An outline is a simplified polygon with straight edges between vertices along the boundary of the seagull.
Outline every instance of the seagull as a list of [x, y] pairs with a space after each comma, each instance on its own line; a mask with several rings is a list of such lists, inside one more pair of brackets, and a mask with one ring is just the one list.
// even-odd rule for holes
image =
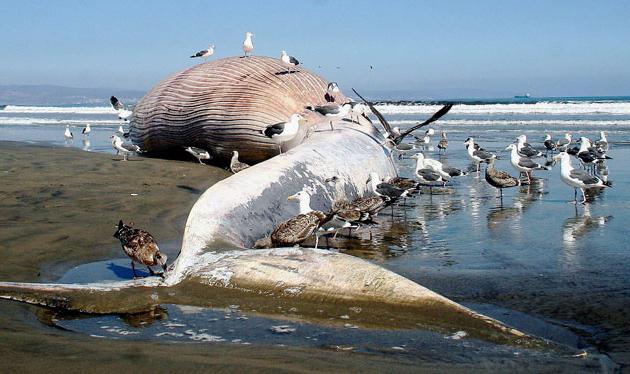
[[377, 172], [370, 172], [369, 177], [366, 183], [370, 183], [372, 190], [376, 195], [384, 198], [388, 201], [392, 203], [401, 198], [406, 198], [410, 193], [408, 190], [399, 188], [393, 184], [382, 182], [379, 178]]
[[432, 192], [432, 187], [437, 186], [445, 186], [447, 182], [449, 182], [451, 178], [442, 176], [439, 172], [430, 167], [426, 166], [424, 163], [424, 157], [420, 152], [411, 156], [411, 158], [416, 159], [415, 174], [418, 179], [420, 184], [426, 186], [430, 187], [430, 192]]
[[295, 67], [295, 66], [299, 65], [299, 61], [294, 57], [287, 54], [286, 51], [282, 50], [280, 59], [285, 66], [287, 66], [288, 71], [286, 72], [291, 73], [291, 66]]
[[531, 183], [532, 174], [533, 170], [551, 170], [547, 166], [537, 163], [528, 157], [524, 157], [519, 155], [515, 144], [511, 144], [504, 150], [511, 150], [511, 157], [510, 161], [513, 167], [519, 171], [527, 176], [528, 183], [532, 184]]
[[123, 161], [128, 161], [128, 153], [141, 153], [142, 151], [139, 146], [129, 143], [123, 143], [122, 139], [116, 135], [113, 135], [109, 138], [113, 140], [111, 143], [113, 147], [117, 152], [117, 155], [122, 152], [123, 156]]
[[[367, 115], [369, 108], [368, 106], [362, 103], [354, 102], [350, 102], [351, 108], [351, 120], [354, 122], [359, 123], [359, 119], [361, 115], [362, 116], [368, 119]], [[355, 121], [353, 117], [356, 117], [356, 121]]]
[[[329, 214], [331, 216], [328, 221], [322, 224], [317, 230], [327, 233], [335, 232], [334, 237], [335, 239], [340, 230], [347, 228], [355, 228], [359, 226], [354, 225], [344, 217], [337, 214], [334, 208]], [[310, 195], [305, 191], [303, 190], [293, 195], [288, 197], [288, 200], [299, 200], [299, 214], [309, 214], [314, 211], [310, 206]], [[316, 246], [317, 248], [318, 238], [316, 238]]]
[[254, 36], [254, 34], [250, 32], [246, 32], [245, 35], [245, 40], [244, 40], [242, 48], [244, 52], [245, 56], [248, 56], [248, 52], [250, 54], [254, 47], [253, 48], [252, 36]]
[[479, 147], [479, 149], [475, 149], [476, 144], [473, 138], [469, 137], [464, 143], [466, 147], [469, 157], [476, 163], [477, 169], [476, 171], [479, 172], [480, 168], [480, 162], [487, 162], [491, 159], [496, 159], [496, 155], [486, 151]]
[[307, 106], [306, 109], [316, 112], [330, 119], [331, 130], [334, 130], [332, 122], [336, 119], [340, 119], [347, 116], [351, 109], [351, 103], [346, 103], [341, 105], [329, 103], [323, 105], [312, 107], [314, 106]]
[[82, 134], [85, 136], [89, 136], [90, 132], [91, 132], [91, 128], [89, 123], [87, 124], [86, 125], [82, 131]]
[[567, 133], [565, 133], [563, 138], [561, 138], [557, 141], [556, 146], [559, 152], [566, 152], [568, 148], [568, 147], [571, 143], [572, 139], [571, 134]]
[[261, 130], [261, 134], [274, 140], [278, 143], [279, 152], [282, 154], [281, 143], [293, 139], [297, 135], [299, 128], [299, 121], [304, 118], [299, 114], [292, 114], [288, 122], [282, 122], [274, 124], [268, 126], [263, 130]]
[[430, 168], [432, 169], [442, 176], [442, 178], [448, 181], [452, 177], [463, 176], [468, 175], [468, 173], [460, 169], [453, 167], [446, 166], [441, 162], [437, 160], [425, 157], [422, 153], [418, 153], [414, 158], [417, 162], [421, 163], [421, 168]]
[[425, 131], [425, 133], [424, 137], [420, 138], [420, 137], [414, 135], [414, 136], [416, 140], [421, 146], [425, 146], [429, 145], [431, 140], [432, 139], [429, 138], [435, 134], [435, 130], [431, 128], [430, 128]]
[[531, 158], [542, 157], [543, 153], [534, 149], [530, 144], [526, 142], [526, 135], [519, 135], [516, 139], [516, 144], [518, 155]]
[[605, 131], [600, 131], [600, 139], [594, 143], [595, 147], [599, 148], [602, 152], [607, 152], [609, 147]]
[[337, 83], [335, 82], [330, 82], [327, 87], [327, 91], [324, 97], [325, 97], [326, 101], [329, 102], [334, 102], [335, 100], [335, 94], [339, 93], [340, 89]]
[[575, 193], [574, 198], [575, 203], [577, 203], [577, 188], [581, 190], [583, 197], [581, 203], [585, 204], [587, 200], [585, 194], [585, 190], [595, 188], [599, 189], [611, 186], [610, 182], [604, 182], [599, 178], [580, 170], [574, 169], [571, 164], [570, 157], [566, 152], [562, 152], [555, 156], [554, 155], [554, 160], [560, 160], [560, 173], [562, 181], [569, 186], [574, 188]]
[[239, 155], [238, 151], [233, 151], [233, 155], [231, 159], [230, 166], [230, 171], [235, 174], [250, 167], [251, 166], [247, 164], [239, 161], [238, 159]]
[[501, 200], [503, 195], [502, 192], [503, 188], [515, 187], [521, 185], [521, 181], [517, 178], [510, 175], [506, 172], [497, 170], [494, 167], [494, 159], [489, 159], [488, 164], [485, 171], [485, 180], [492, 186], [499, 189], [500, 193]]
[[210, 44], [208, 47], [208, 49], [200, 51], [189, 57], [192, 58], [204, 58], [204, 60], [208, 60], [206, 59], [214, 54], [214, 48], [215, 48], [214, 44]]
[[110, 96], [110, 102], [112, 106], [118, 113], [118, 118], [127, 121], [129, 118], [133, 113], [132, 111], [125, 109], [125, 107], [123, 103], [114, 96]]
[[557, 146], [555, 142], [553, 141], [551, 136], [550, 134], [546, 134], [545, 136], [544, 143], [543, 143], [545, 147], [547, 152], [551, 151], [553, 153], [555, 150]]
[[72, 139], [73, 139], [73, 134], [70, 130], [69, 125], [66, 125], [66, 127], [64, 133], [64, 138], [68, 141]]
[[438, 143], [437, 147], [439, 151], [438, 152], [444, 151], [445, 152], [448, 146], [448, 143], [447, 136], [446, 132], [442, 131], [441, 134], [441, 138], [439, 142]]
[[580, 147], [577, 154], [575, 155], [580, 161], [585, 168], [589, 167], [593, 167], [597, 163], [602, 163], [604, 159], [609, 159], [611, 158], [603, 153], [598, 152], [598, 150], [592, 147], [589, 139], [585, 137], [580, 137]]
[[185, 147], [185, 151], [192, 155], [193, 156], [198, 160], [200, 164], [203, 164], [202, 159], [206, 160], [210, 160], [212, 158], [208, 151], [205, 150], [200, 148], [189, 146], [190, 147]]
[[296, 200], [300, 201], [301, 210], [307, 211], [306, 212], [281, 223], [272, 233], [270, 237], [272, 245], [277, 246], [291, 246], [298, 245], [315, 233], [315, 248], [317, 248], [319, 236], [317, 232], [321, 226], [332, 218], [331, 214], [326, 214], [320, 211], [310, 209], [310, 196], [304, 191], [302, 191], [290, 196], [286, 200]]
[[[136, 278], [136, 275], [134, 263], [146, 265], [149, 271], [150, 275], [157, 275], [150, 266], [160, 265], [165, 272], [167, 268], [167, 256], [161, 253], [152, 235], [145, 230], [132, 228], [131, 225], [124, 225], [122, 220], [119, 220], [117, 229], [113, 236], [119, 240], [122, 246], [123, 251], [131, 258], [131, 265], [134, 278]], [[164, 273], [161, 273], [160, 276], [164, 277]]]

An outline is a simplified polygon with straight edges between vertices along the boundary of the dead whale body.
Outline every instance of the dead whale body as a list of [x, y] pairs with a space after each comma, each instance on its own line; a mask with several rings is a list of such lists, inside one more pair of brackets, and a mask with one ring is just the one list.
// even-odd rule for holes
[[[253, 166], [214, 185], [203, 194], [192, 208], [187, 220], [181, 253], [163, 280], [156, 278], [85, 284], [45, 284], [0, 282], [0, 297], [62, 309], [91, 313], [132, 313], [150, 310], [161, 303], [213, 306], [221, 305], [220, 299], [233, 300], [236, 296], [243, 307], [250, 299], [257, 313], [273, 313], [275, 303], [296, 302], [317, 305], [313, 310], [349, 306], [360, 306], [363, 312], [356, 325], [373, 326], [389, 326], [392, 317], [396, 317], [396, 327], [423, 327], [449, 332], [465, 329], [471, 336], [499, 342], [528, 344], [541, 342], [490, 318], [479, 314], [377, 265], [345, 254], [307, 248], [247, 249], [257, 239], [269, 233], [277, 222], [297, 213], [297, 207], [285, 203], [287, 196], [305, 187], [311, 191], [313, 208], [328, 209], [334, 199], [355, 197], [364, 193], [366, 179], [371, 170], [385, 176], [395, 176], [394, 166], [377, 136], [360, 125], [340, 122], [334, 131], [317, 131], [302, 144], [288, 152]], [[339, 180], [333, 185], [323, 181], [335, 174]], [[316, 320], [320, 317], [306, 313], [303, 317]]]

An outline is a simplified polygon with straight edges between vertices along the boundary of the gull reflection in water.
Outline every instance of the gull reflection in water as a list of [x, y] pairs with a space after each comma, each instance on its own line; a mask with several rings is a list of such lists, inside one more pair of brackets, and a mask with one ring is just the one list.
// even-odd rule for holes
[[84, 138], [83, 141], [83, 148], [81, 148], [85, 151], [90, 151], [91, 147], [91, 143], [89, 139], [90, 138]]
[[502, 198], [500, 201], [500, 205], [489, 209], [487, 216], [487, 227], [492, 231], [497, 229], [500, 223], [510, 220], [514, 220], [513, 224], [510, 227], [518, 231], [520, 228], [519, 222], [525, 210], [531, 206], [536, 201], [540, 200], [543, 195], [542, 184], [532, 184], [530, 185], [523, 185], [521, 186], [518, 194], [514, 197], [512, 206], [504, 206]]
[[575, 212], [575, 216], [567, 218], [564, 223], [562, 236], [564, 249], [571, 252], [566, 254], [571, 257], [574, 255], [573, 251], [577, 246], [579, 240], [596, 229], [604, 227], [613, 216], [612, 215], [604, 216], [591, 216], [590, 207], [587, 203], [583, 208], [581, 216], [576, 206]]

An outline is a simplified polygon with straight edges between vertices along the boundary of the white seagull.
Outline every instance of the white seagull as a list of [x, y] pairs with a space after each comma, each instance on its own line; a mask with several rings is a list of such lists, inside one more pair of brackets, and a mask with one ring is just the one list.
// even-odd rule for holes
[[285, 66], [287, 66], [287, 72], [291, 74], [291, 66], [295, 67], [295, 66], [299, 65], [299, 61], [294, 57], [287, 54], [286, 51], [282, 50], [280, 59]]
[[129, 118], [133, 113], [132, 111], [125, 109], [125, 107], [123, 103], [114, 96], [110, 96], [110, 102], [113, 108], [117, 111], [118, 115], [118, 118], [127, 121]]
[[261, 134], [274, 140], [278, 143], [278, 147], [281, 154], [282, 152], [281, 147], [281, 143], [293, 139], [297, 135], [299, 128], [299, 121], [304, 118], [299, 114], [292, 114], [288, 122], [284, 122], [273, 124], [268, 126], [263, 130], [261, 130]]
[[253, 48], [252, 36], [254, 36], [254, 34], [250, 32], [246, 32], [245, 35], [245, 39], [242, 46], [245, 56], [249, 56], [247, 55], [250, 54], [254, 47]]
[[350, 103], [346, 103], [342, 105], [332, 104], [328, 104], [312, 107], [314, 106], [308, 106], [305, 108], [314, 111], [330, 119], [331, 130], [334, 130], [332, 122], [337, 119], [341, 119], [347, 116], [352, 109], [352, 105]]
[[69, 125], [66, 125], [66, 127], [64, 133], [64, 137], [66, 140], [67, 141], [73, 139], [73, 135], [71, 131], [70, 130]]
[[206, 59], [214, 54], [214, 48], [215, 48], [214, 44], [210, 44], [208, 47], [208, 49], [200, 51], [189, 57], [192, 58], [204, 58], [204, 60], [208, 60]]
[[200, 148], [189, 146], [190, 147], [185, 147], [185, 151], [192, 155], [198, 160], [200, 164], [205, 164], [200, 160], [204, 159], [205, 160], [209, 160], [212, 158], [208, 151], [205, 150]]
[[581, 170], [574, 169], [571, 164], [570, 157], [566, 152], [562, 152], [555, 156], [554, 155], [554, 160], [560, 160], [560, 173], [562, 181], [569, 186], [574, 188], [575, 193], [574, 198], [575, 203], [577, 203], [577, 188], [581, 190], [583, 198], [581, 203], [585, 205], [586, 201], [585, 190], [590, 189], [599, 189], [611, 186], [609, 182], [604, 182], [599, 178], [589, 174]]
[[82, 131], [82, 134], [85, 136], [89, 136], [90, 132], [91, 132], [91, 128], [89, 122]]
[[522, 173], [526, 175], [529, 183], [531, 183], [532, 174], [533, 170], [549, 170], [548, 167], [535, 162], [528, 157], [524, 157], [518, 154], [517, 146], [515, 144], [511, 144], [505, 149], [511, 151], [511, 156], [510, 161], [513, 167]]
[[564, 138], [560, 138], [556, 143], [556, 147], [559, 152], [564, 152], [569, 148], [567, 147], [571, 144], [572, 140], [571, 134], [567, 133], [564, 133]]
[[128, 153], [140, 153], [142, 152], [139, 146], [129, 143], [123, 143], [122, 139], [116, 135], [110, 136], [112, 147], [117, 151], [117, 155], [121, 153], [123, 154], [123, 161], [128, 161]]
[[470, 158], [476, 163], [477, 169], [477, 173], [480, 169], [480, 162], [487, 162], [491, 159], [496, 159], [496, 155], [481, 149], [475, 149], [475, 144], [473, 138], [469, 137], [464, 143], [466, 147], [468, 154], [469, 158]]
[[526, 140], [526, 135], [519, 135], [516, 139], [516, 145], [518, 154], [525, 157], [535, 158], [536, 157], [542, 157], [543, 153], [534, 149]]

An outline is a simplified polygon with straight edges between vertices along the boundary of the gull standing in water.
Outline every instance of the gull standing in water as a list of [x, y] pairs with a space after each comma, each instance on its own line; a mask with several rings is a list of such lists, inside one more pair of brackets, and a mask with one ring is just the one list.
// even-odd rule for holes
[[274, 140], [278, 143], [279, 153], [282, 153], [282, 149], [281, 146], [283, 142], [288, 141], [292, 139], [297, 135], [299, 128], [299, 121], [304, 118], [299, 114], [292, 114], [288, 122], [284, 122], [273, 124], [268, 126], [263, 130], [261, 130], [261, 134]]
[[505, 150], [511, 150], [511, 157], [510, 161], [513, 167], [519, 171], [527, 176], [528, 183], [531, 184], [532, 178], [532, 172], [535, 170], [550, 170], [548, 167], [535, 162], [528, 157], [523, 157], [518, 154], [517, 146], [514, 144], [510, 144]]
[[82, 134], [85, 136], [89, 136], [90, 132], [91, 132], [91, 128], [89, 122], [82, 131]]
[[254, 47], [253, 46], [252, 38], [254, 34], [250, 32], [246, 32], [245, 35], [245, 40], [244, 40], [242, 48], [246, 57], [250, 54]]
[[517, 151], [520, 156], [529, 157], [531, 158], [542, 157], [543, 153], [534, 149], [526, 140], [526, 135], [519, 135], [516, 139], [516, 143]]
[[574, 202], [577, 203], [577, 188], [581, 190], [583, 198], [581, 203], [585, 204], [587, 200], [585, 194], [585, 190], [590, 189], [600, 189], [611, 186], [610, 182], [604, 182], [599, 178], [589, 174], [581, 170], [574, 169], [571, 164], [570, 157], [566, 152], [562, 152], [555, 156], [553, 160], [560, 161], [560, 173], [562, 181], [569, 186], [574, 188]]
[[571, 134], [565, 132], [564, 137], [565, 138], [561, 138], [556, 142], [556, 147], [559, 152], [566, 152], [568, 148], [572, 141], [572, 139]]
[[545, 137], [543, 144], [544, 144], [547, 154], [550, 150], [553, 153], [557, 147], [556, 144], [552, 139], [552, 138], [550, 134], [546, 134]]
[[469, 158], [470, 158], [475, 162], [477, 167], [476, 171], [479, 172], [480, 168], [480, 163], [485, 162], [487, 163], [489, 159], [496, 159], [496, 155], [486, 151], [479, 147], [479, 149], [475, 149], [476, 144], [473, 138], [469, 137], [464, 143], [466, 147], [468, 154]]
[[299, 61], [294, 57], [287, 54], [286, 51], [282, 50], [280, 59], [285, 66], [287, 66], [287, 73], [291, 73], [291, 66], [295, 67], [295, 66], [299, 65]]
[[447, 136], [446, 132], [442, 131], [441, 134], [441, 138], [438, 143], [437, 148], [438, 148], [438, 152], [441, 153], [442, 151], [446, 152], [446, 150], [448, 147], [448, 143]]
[[214, 54], [214, 44], [210, 44], [208, 47], [208, 49], [200, 51], [189, 57], [192, 58], [204, 58], [204, 60], [208, 60], [206, 59]]
[[134, 278], [136, 278], [136, 275], [134, 263], [142, 264], [146, 265], [149, 271], [150, 275], [157, 275], [164, 277], [164, 273], [156, 274], [151, 268], [151, 266], [159, 265], [165, 272], [167, 268], [167, 256], [160, 253], [160, 250], [151, 234], [144, 230], [132, 228], [131, 225], [124, 225], [120, 219], [117, 228], [113, 236], [120, 241], [123, 250], [132, 260], [131, 265]]
[[66, 125], [66, 127], [64, 133], [64, 137], [66, 141], [69, 141], [73, 139], [73, 135], [71, 131], [70, 130], [69, 125]]
[[514, 187], [521, 185], [520, 179], [517, 178], [510, 175], [504, 171], [496, 170], [494, 167], [494, 159], [490, 159], [486, 168], [485, 173], [485, 179], [487, 183], [496, 188], [500, 190], [500, 198], [502, 199], [503, 195], [502, 191], [504, 187], [505, 188]]

